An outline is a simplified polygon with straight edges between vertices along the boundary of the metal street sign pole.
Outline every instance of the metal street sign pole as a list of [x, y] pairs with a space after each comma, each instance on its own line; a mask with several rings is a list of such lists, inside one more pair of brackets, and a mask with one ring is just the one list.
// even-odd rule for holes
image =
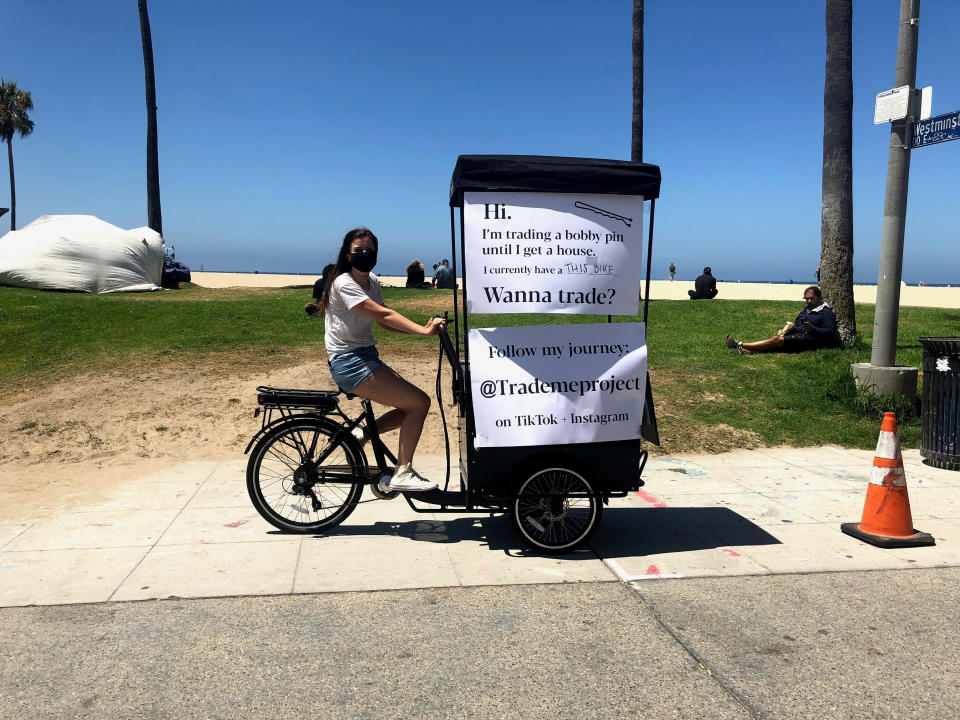
[[[906, 119], [892, 122], [881, 243], [871, 366], [892, 367], [895, 361], [907, 196], [909, 174], [912, 118], [909, 114]], [[919, 14], [919, 0], [901, 0], [895, 87], [908, 85], [912, 91], [915, 85]]]
[[[887, 114], [892, 120], [886, 189], [882, 230], [871, 363], [855, 363], [851, 368], [856, 384], [864, 390], [880, 395], [895, 395], [915, 400], [918, 368], [896, 366], [896, 347], [910, 155], [911, 131], [915, 111], [913, 102], [909, 102], [906, 117], [895, 113], [888, 107]], [[910, 98], [914, 95], [919, 15], [919, 0], [901, 0], [895, 89], [907, 87]], [[875, 116], [883, 114], [878, 106]], [[891, 99], [878, 96], [878, 100]]]

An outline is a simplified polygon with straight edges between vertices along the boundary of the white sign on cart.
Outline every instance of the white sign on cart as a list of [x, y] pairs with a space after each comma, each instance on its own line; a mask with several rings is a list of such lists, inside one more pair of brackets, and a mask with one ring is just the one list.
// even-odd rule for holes
[[465, 192], [463, 206], [467, 308], [471, 313], [580, 313], [634, 315], [638, 312], [643, 236], [643, 196], [525, 192]]
[[553, 445], [639, 439], [643, 415], [647, 375], [647, 357], [644, 322], [511, 327], [471, 330], [469, 334], [470, 376], [477, 447]]

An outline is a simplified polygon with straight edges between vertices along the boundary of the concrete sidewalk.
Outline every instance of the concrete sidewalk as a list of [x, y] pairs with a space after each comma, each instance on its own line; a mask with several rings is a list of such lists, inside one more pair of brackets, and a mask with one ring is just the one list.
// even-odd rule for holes
[[[403, 500], [363, 502], [343, 524], [322, 537], [284, 535], [262, 520], [250, 504], [245, 487], [245, 459], [186, 463], [131, 480], [113, 489], [105, 503], [39, 517], [0, 519], [0, 606], [41, 605], [187, 597], [207, 597], [595, 581], [642, 583], [662, 578], [699, 577], [960, 566], [960, 474], [924, 466], [917, 450], [903, 453], [915, 527], [935, 536], [936, 547], [882, 550], [841, 534], [839, 524], [860, 520], [873, 452], [826, 447], [801, 449], [783, 448], [651, 459], [643, 475], [647, 486], [626, 498], [612, 500], [588, 548], [566, 556], [548, 557], [525, 551], [506, 516], [415, 514]], [[443, 477], [443, 457], [418, 462], [428, 477]]]

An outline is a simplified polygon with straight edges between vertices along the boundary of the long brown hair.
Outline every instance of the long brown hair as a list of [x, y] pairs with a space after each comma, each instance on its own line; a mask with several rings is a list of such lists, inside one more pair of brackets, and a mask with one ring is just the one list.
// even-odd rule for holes
[[329, 303], [330, 292], [335, 280], [342, 274], [350, 272], [351, 266], [349, 259], [350, 247], [355, 239], [367, 238], [372, 242], [374, 249], [378, 250], [378, 239], [368, 228], [360, 227], [349, 231], [344, 238], [333, 270], [328, 277], [321, 297], [317, 304], [317, 314], [323, 315]]

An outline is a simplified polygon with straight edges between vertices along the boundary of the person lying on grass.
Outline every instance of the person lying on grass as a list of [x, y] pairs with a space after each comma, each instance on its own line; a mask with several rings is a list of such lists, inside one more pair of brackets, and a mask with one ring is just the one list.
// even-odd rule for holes
[[738, 341], [726, 334], [726, 344], [732, 354], [739, 355], [770, 352], [795, 353], [838, 345], [838, 338], [835, 314], [827, 303], [823, 302], [820, 288], [811, 285], [804, 292], [805, 309], [799, 313], [794, 322], [787, 323], [778, 334], [770, 338], [754, 342]]

